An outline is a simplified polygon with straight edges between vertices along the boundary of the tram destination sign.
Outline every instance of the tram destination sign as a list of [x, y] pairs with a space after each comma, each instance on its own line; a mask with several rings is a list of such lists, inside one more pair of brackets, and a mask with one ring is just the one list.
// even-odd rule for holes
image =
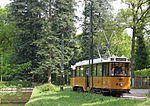
[[126, 58], [116, 58], [116, 61], [126, 61]]

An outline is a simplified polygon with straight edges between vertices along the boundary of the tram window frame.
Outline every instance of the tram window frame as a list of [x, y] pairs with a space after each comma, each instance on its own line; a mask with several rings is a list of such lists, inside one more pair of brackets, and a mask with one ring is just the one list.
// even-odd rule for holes
[[75, 76], [74, 77], [78, 76], [77, 75], [77, 68], [76, 66], [75, 72]]
[[79, 78], [81, 75], [81, 66], [79, 66]]
[[75, 71], [71, 69], [71, 77], [73, 77], [73, 71]]
[[110, 70], [109, 69], [109, 62], [108, 65], [107, 76], [111, 75], [109, 73]]
[[97, 77], [97, 72], [98, 64], [96, 64], [96, 75]]

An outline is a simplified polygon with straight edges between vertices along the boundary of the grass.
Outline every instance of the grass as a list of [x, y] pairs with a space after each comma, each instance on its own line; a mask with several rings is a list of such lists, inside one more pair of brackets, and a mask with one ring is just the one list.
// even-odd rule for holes
[[147, 99], [143, 104], [143, 106], [150, 106], [150, 92], [145, 96], [149, 97]]
[[38, 88], [36, 88], [35, 87], [34, 92], [32, 97], [28, 104], [25, 106], [142, 106], [144, 103], [147, 106], [147, 102], [146, 101], [132, 100], [121, 98], [117, 98], [109, 96], [103, 96], [99, 94], [87, 93], [80, 93], [72, 91], [72, 88], [70, 87], [66, 87], [65, 86], [64, 91], [53, 91], [41, 92], [41, 94]]

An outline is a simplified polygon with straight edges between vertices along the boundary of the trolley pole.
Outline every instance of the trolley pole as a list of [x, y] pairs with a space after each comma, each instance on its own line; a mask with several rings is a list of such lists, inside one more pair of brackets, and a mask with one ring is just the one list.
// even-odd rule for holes
[[92, 90], [93, 88], [93, 4], [92, 0], [91, 0], [90, 11], [90, 34], [92, 38], [91, 45], [91, 61], [92, 59], [91, 68], [92, 82]]

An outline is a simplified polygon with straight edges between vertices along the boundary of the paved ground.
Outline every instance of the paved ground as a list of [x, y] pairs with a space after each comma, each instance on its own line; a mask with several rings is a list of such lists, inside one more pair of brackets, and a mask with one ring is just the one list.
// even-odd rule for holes
[[146, 98], [145, 94], [146, 95], [149, 91], [150, 93], [150, 89], [131, 89], [130, 92], [130, 94], [126, 93], [123, 94], [123, 98], [136, 99], [141, 100], [145, 100]]

